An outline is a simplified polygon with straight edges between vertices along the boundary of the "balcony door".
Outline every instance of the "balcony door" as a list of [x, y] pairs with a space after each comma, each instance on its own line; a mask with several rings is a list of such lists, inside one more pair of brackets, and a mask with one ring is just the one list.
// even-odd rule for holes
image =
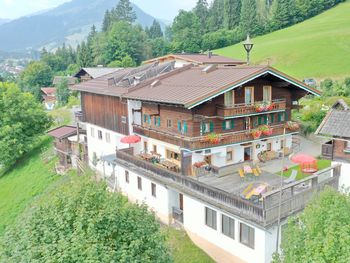
[[244, 150], [244, 161], [248, 161], [252, 160], [252, 148], [250, 145], [249, 147], [245, 147]]
[[250, 105], [254, 103], [254, 87], [245, 87], [245, 103], [246, 105]]
[[233, 106], [234, 104], [234, 91], [232, 90], [227, 92], [224, 95], [224, 105], [227, 107]]
[[270, 102], [272, 99], [271, 86], [263, 86], [263, 101], [266, 102]]

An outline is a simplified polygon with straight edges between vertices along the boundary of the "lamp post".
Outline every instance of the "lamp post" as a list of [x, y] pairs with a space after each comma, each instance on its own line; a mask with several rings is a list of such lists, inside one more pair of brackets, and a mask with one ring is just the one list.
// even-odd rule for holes
[[249, 34], [248, 33], [247, 38], [245, 42], [243, 42], [243, 45], [247, 53], [247, 65], [251, 64], [250, 63], [250, 53], [254, 45], [251, 41]]

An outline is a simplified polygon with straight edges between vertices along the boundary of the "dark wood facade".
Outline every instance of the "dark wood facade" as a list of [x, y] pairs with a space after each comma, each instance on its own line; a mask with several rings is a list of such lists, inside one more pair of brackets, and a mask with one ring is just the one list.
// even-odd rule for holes
[[[349, 146], [350, 144], [347, 140], [334, 138], [334, 139], [322, 145], [322, 154], [323, 158], [331, 160], [341, 160], [350, 161], [350, 150]], [[350, 137], [349, 140], [350, 142]]]
[[84, 121], [105, 128], [125, 135], [129, 135], [129, 123], [127, 102], [126, 100], [122, 100], [118, 97], [109, 96], [89, 93], [81, 92], [81, 97], [83, 117]]

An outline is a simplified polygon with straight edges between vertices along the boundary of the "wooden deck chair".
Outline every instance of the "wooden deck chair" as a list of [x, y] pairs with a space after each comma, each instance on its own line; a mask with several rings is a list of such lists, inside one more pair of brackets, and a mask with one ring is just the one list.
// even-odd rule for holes
[[245, 178], [245, 176], [243, 170], [244, 169], [239, 169], [238, 172], [241, 179]]
[[252, 183], [250, 184], [243, 190], [242, 195], [244, 196], [248, 195], [247, 194], [252, 188], [254, 184]]
[[256, 164], [256, 169], [259, 174], [262, 174], [262, 172], [259, 166], [257, 165]]
[[253, 173], [257, 178], [258, 176], [259, 178], [260, 174], [256, 168], [252, 169]]

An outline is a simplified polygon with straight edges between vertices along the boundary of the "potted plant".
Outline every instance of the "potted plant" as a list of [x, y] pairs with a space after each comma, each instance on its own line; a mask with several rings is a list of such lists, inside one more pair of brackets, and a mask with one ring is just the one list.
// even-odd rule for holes
[[259, 139], [261, 137], [262, 133], [263, 132], [259, 129], [255, 129], [251, 131], [251, 134], [254, 139]]
[[292, 131], [297, 131], [299, 128], [300, 127], [298, 123], [297, 122], [289, 121], [287, 121], [285, 126], [286, 128]]
[[220, 135], [215, 133], [211, 133], [207, 135], [206, 134], [205, 141], [210, 143], [213, 144], [219, 144], [221, 140]]
[[261, 125], [263, 126], [259, 126], [261, 127], [259, 128], [263, 135], [267, 136], [271, 136], [273, 132], [273, 128], [272, 128], [267, 125]]
[[269, 111], [273, 110], [274, 104], [275, 103], [262, 102], [264, 103], [259, 103], [255, 105], [255, 111], [258, 112], [262, 112]]

